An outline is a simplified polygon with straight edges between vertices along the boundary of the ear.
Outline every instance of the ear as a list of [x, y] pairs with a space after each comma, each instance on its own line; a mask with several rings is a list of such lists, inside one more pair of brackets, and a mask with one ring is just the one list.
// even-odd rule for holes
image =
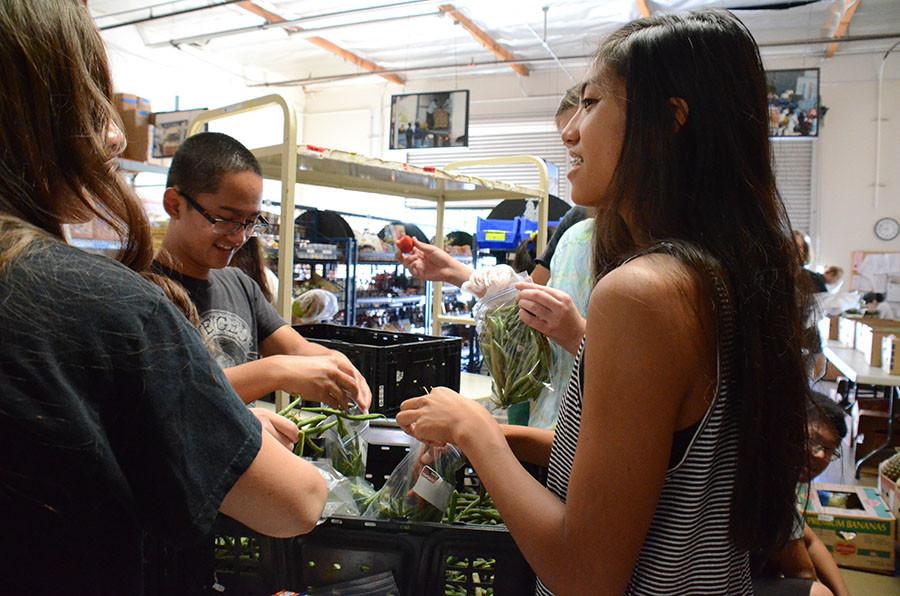
[[683, 98], [677, 97], [671, 97], [668, 101], [670, 107], [672, 108], [675, 120], [675, 125], [674, 132], [678, 132], [684, 125], [688, 118], [689, 112], [689, 107], [687, 103]]
[[176, 220], [180, 218], [183, 213], [186, 206], [183, 201], [181, 196], [174, 188], [170, 187], [165, 189], [163, 200], [164, 209], [171, 219]]

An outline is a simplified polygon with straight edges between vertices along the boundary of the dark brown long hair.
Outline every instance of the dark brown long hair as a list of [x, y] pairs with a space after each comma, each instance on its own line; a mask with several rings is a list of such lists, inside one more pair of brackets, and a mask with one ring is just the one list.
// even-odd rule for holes
[[[97, 217], [111, 226], [123, 242], [117, 259], [134, 270], [144, 270], [153, 256], [148, 223], [139, 200], [116, 171], [115, 158], [123, 147], [110, 143], [108, 132], [122, 128], [111, 103], [112, 82], [102, 41], [83, 3], [73, 0], [30, 0], [0, 2], [0, 71], [4, 79], [0, 89], [0, 215], [4, 221], [0, 268], [7, 264], [34, 239], [36, 228], [63, 240], [63, 224]], [[31, 224], [32, 228], [16, 225], [16, 221]]]
[[273, 303], [274, 301], [273, 289], [269, 287], [268, 280], [265, 273], [266, 268], [265, 257], [262, 243], [257, 236], [251, 236], [234, 254], [229, 265], [240, 269], [256, 282], [268, 302]]
[[[600, 85], [611, 76], [622, 80], [628, 92], [625, 139], [607, 202], [595, 221], [595, 271], [600, 277], [645, 246], [667, 239], [677, 246], [690, 245], [695, 267], [723, 271], [735, 313], [736, 358], [732, 409], [740, 429], [739, 458], [731, 521], [732, 535], [737, 545], [754, 550], [768, 550], [785, 543], [794, 519], [794, 492], [805, 461], [805, 401], [808, 391], [801, 348], [805, 301], [796, 288], [798, 260], [786, 211], [776, 191], [767, 132], [766, 80], [757, 47], [749, 31], [735, 16], [723, 11], [705, 11], [683, 15], [668, 15], [631, 22], [613, 34], [599, 49], [593, 71]], [[688, 107], [687, 119], [679, 128], [670, 98], [683, 98]], [[642, 235], [637, 241], [630, 231]]]

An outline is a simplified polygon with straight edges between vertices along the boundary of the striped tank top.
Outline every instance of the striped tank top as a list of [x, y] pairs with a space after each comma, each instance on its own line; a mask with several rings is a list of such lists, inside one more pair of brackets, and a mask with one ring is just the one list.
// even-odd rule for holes
[[[678, 461], [670, 462], [654, 516], [625, 593], [631, 595], [752, 594], [748, 551], [737, 549], [730, 537], [729, 526], [737, 463], [739, 429], [737, 424], [736, 407], [729, 395], [733, 393], [732, 378], [734, 331], [734, 313], [723, 280], [712, 271], [706, 271], [713, 283], [717, 321], [717, 383], [714, 398]], [[581, 424], [583, 374], [582, 369], [583, 340], [560, 412], [551, 454], [547, 485], [552, 492], [565, 501]], [[647, 252], [670, 252], [671, 245], [660, 245]], [[551, 595], [550, 591], [538, 581], [536, 594]], [[599, 427], [586, 432], [603, 432]]]

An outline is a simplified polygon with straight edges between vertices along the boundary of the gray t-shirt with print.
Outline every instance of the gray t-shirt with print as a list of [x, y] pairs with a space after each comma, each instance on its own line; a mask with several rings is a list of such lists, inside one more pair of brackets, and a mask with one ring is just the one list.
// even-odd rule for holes
[[259, 358], [259, 345], [279, 328], [286, 324], [271, 304], [265, 298], [256, 282], [239, 269], [232, 267], [210, 270], [208, 279], [204, 280], [186, 276], [167, 268], [156, 262], [153, 267], [154, 271], [167, 276], [181, 283], [187, 291], [199, 314], [201, 334], [209, 343], [216, 362], [223, 368], [233, 367]]

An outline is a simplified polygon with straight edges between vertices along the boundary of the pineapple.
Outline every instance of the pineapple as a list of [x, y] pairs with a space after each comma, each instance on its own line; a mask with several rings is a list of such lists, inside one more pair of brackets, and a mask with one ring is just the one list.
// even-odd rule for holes
[[900, 478], [900, 450], [884, 462], [882, 469], [883, 473], [891, 480], [896, 483]]

